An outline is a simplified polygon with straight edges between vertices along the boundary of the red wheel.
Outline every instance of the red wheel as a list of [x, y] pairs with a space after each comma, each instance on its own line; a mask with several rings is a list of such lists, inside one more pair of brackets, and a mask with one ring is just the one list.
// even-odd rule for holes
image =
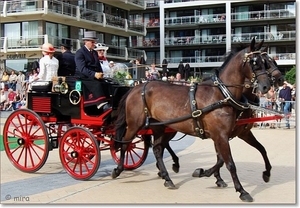
[[7, 155], [9, 159], [16, 168], [24, 172], [29, 172], [29, 173], [38, 171], [45, 163], [47, 159], [49, 152], [49, 140], [46, 127], [42, 119], [34, 111], [27, 109], [18, 109], [10, 114], [4, 126], [3, 133], [3, 141], [5, 150]]
[[[125, 153], [124, 168], [127, 170], [132, 170], [137, 168], [141, 166], [145, 161], [147, 157], [150, 145], [150, 141], [151, 137], [150, 135], [144, 135], [140, 137], [137, 137], [130, 143], [128, 148], [126, 152]], [[111, 154], [116, 164], [118, 164], [120, 160], [120, 149], [116, 150], [114, 148], [114, 140], [111, 140]]]
[[100, 165], [101, 158], [100, 153], [99, 146], [95, 138], [91, 132], [82, 127], [76, 126], [77, 127], [72, 127], [65, 132], [60, 142], [59, 153], [62, 164], [64, 168], [71, 177], [81, 180], [87, 180], [94, 176], [98, 169]]

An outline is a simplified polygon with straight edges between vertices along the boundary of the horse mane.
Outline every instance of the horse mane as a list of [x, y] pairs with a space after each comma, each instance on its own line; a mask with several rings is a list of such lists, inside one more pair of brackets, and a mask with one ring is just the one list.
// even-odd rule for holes
[[225, 60], [221, 66], [218, 68], [214, 70], [218, 71], [215, 73], [220, 73], [230, 61], [238, 52], [248, 47], [248, 45], [244, 43], [242, 43], [232, 46], [231, 50], [225, 54]]

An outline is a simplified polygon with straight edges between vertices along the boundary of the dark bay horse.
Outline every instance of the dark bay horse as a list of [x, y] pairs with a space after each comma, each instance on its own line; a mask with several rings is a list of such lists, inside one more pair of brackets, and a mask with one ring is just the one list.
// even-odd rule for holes
[[[272, 167], [268, 158], [267, 153], [264, 147], [256, 138], [253, 134], [251, 130], [254, 124], [249, 122], [248, 124], [236, 125], [234, 129], [230, 138], [238, 137], [244, 141], [248, 144], [257, 149], [261, 154], [264, 160], [266, 169], [267, 170], [263, 171], [262, 177], [265, 182], [269, 182], [271, 174], [271, 169]], [[277, 88], [283, 85], [284, 77], [281, 73], [277, 66], [276, 61], [268, 56], [267, 51], [267, 46], [262, 51], [262, 56], [265, 61], [266, 67], [269, 75], [273, 84]], [[193, 174], [193, 177], [210, 177], [213, 173], [217, 180], [216, 182], [217, 186], [222, 187], [227, 187], [227, 184], [223, 180], [220, 175], [220, 168], [223, 166], [224, 162], [221, 157], [217, 154], [217, 163], [212, 168], [205, 170], [201, 168], [196, 169]], [[247, 98], [249, 102], [255, 105], [259, 105], [259, 99], [253, 91], [253, 87], [250, 88], [244, 88], [243, 93]], [[251, 109], [245, 109], [243, 113], [239, 119], [244, 119], [251, 118], [255, 117], [255, 111]], [[178, 161], [176, 154], [174, 161]], [[171, 150], [173, 156], [174, 152]]]
[[[264, 147], [256, 138], [251, 131], [254, 123], [250, 123], [242, 125], [236, 125], [232, 133], [232, 137], [230, 138], [238, 137], [243, 140], [250, 145], [258, 150], [261, 154], [264, 160], [266, 169], [262, 175], [264, 181], [269, 183], [271, 173], [270, 172], [272, 167], [267, 156], [267, 153]], [[276, 61], [267, 54], [268, 47], [265, 47], [262, 51], [262, 56], [265, 62], [265, 66], [267, 70], [272, 83], [276, 88], [283, 85], [284, 77], [281, 73], [277, 66]], [[227, 187], [227, 184], [221, 179], [219, 169], [223, 164], [220, 159], [220, 157], [217, 157], [218, 163], [217, 161], [218, 166], [216, 168], [215, 166], [207, 170], [204, 170], [201, 168], [196, 169], [193, 174], [194, 177], [208, 177], [213, 174], [217, 179], [216, 184], [220, 187]], [[179, 159], [175, 153], [170, 146], [166, 138], [162, 144], [163, 148], [167, 149], [170, 154], [172, 158], [174, 163], [172, 166], [173, 172], [179, 172]], [[257, 96], [253, 87], [248, 88], [244, 88], [243, 93], [250, 103], [259, 106], [259, 99]], [[252, 118], [255, 116], [255, 112], [250, 109], [245, 109], [240, 119]], [[177, 132], [170, 133], [166, 133], [162, 135], [170, 140], [175, 136]], [[160, 171], [157, 175], [161, 176]], [[257, 51], [261, 46], [259, 44]], [[243, 45], [239, 46], [243, 48]]]
[[[153, 151], [158, 163], [159, 168], [163, 178], [165, 179], [165, 186], [171, 188], [176, 188], [169, 176], [162, 159], [160, 156], [163, 150], [161, 145], [161, 132], [165, 129], [164, 124], [177, 131], [204, 139], [211, 138], [214, 142], [217, 151], [221, 156], [232, 177], [236, 191], [240, 193], [240, 200], [251, 202], [253, 199], [248, 192], [245, 191], [238, 178], [235, 165], [230, 151], [229, 140], [233, 129], [234, 129], [238, 111], [243, 110], [248, 108], [248, 104], [242, 94], [246, 79], [250, 80], [246, 84], [252, 85], [256, 80], [258, 88], [262, 93], [266, 93], [270, 88], [270, 83], [260, 51], [255, 51], [255, 39], [252, 39], [250, 46], [238, 52], [231, 54], [226, 60], [222, 66], [219, 74], [217, 73], [211, 79], [191, 87], [185, 86], [185, 87], [158, 81], [154, 81], [139, 85], [132, 89], [121, 101], [118, 108], [118, 117], [115, 124], [116, 130], [116, 140], [121, 142], [120, 161], [117, 167], [112, 171], [112, 177], [115, 178], [119, 176], [124, 169], [124, 156], [129, 143], [135, 136], [139, 130], [151, 126], [154, 139]], [[160, 122], [160, 125], [152, 126], [151, 122]]]

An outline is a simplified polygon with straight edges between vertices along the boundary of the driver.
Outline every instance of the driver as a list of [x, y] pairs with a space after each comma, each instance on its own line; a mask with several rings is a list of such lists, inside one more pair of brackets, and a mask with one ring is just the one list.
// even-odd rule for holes
[[84, 99], [84, 104], [85, 110], [87, 114], [96, 114], [97, 108], [100, 109], [106, 110], [110, 107], [108, 103], [110, 99], [111, 91], [111, 85], [103, 80], [103, 71], [99, 61], [97, 52], [94, 50], [96, 41], [97, 39], [95, 31], [85, 31], [84, 34], [84, 38], [82, 38], [84, 45], [76, 52], [75, 56], [76, 70], [75, 75], [81, 79], [82, 83], [82, 87]]

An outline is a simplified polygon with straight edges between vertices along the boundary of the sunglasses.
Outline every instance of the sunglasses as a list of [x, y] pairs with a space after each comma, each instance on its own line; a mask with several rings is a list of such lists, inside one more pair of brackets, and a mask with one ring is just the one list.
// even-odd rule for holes
[[104, 50], [97, 50], [100, 51], [106, 51]]

